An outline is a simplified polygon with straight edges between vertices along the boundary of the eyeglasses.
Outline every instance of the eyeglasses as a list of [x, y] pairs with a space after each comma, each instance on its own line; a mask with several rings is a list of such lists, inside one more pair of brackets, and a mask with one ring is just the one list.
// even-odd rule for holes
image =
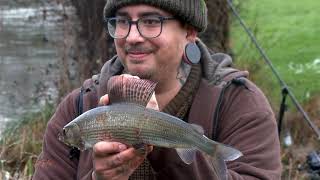
[[159, 36], [162, 32], [163, 22], [167, 20], [173, 20], [176, 18], [170, 17], [142, 17], [135, 21], [133, 21], [123, 17], [116, 17], [112, 18], [107, 18], [107, 27], [108, 31], [111, 36], [112, 37], [116, 39], [122, 39], [128, 37], [129, 34], [131, 29], [132, 24], [136, 24], [138, 30], [141, 36], [145, 38], [155, 38]]

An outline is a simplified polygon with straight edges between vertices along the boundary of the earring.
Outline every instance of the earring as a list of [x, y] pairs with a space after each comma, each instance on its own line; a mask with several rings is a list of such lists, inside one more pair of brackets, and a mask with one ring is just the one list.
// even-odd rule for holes
[[197, 43], [191, 43], [191, 42], [187, 44], [185, 48], [184, 55], [184, 59], [186, 63], [191, 64], [195, 64], [199, 63], [199, 62], [201, 58], [201, 52], [199, 48], [196, 44]]

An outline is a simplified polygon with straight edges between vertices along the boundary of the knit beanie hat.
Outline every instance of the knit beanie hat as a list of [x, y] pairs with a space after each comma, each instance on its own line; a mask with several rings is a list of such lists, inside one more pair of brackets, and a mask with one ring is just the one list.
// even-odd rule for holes
[[184, 22], [193, 26], [200, 32], [206, 31], [207, 23], [207, 9], [206, 4], [204, 0], [108, 0], [104, 8], [104, 18], [108, 18], [114, 16], [117, 10], [125, 6], [137, 4], [144, 4], [156, 7], [164, 10], [172, 14], [183, 22]]

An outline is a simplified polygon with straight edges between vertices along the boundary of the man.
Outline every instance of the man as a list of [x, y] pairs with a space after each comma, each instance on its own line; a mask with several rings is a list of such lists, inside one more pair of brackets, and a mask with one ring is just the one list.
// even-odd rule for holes
[[236, 70], [229, 67], [231, 62], [229, 56], [220, 53], [211, 55], [206, 47], [197, 37], [197, 33], [205, 30], [207, 23], [207, 10], [205, 2], [201, 0], [108, 0], [104, 10], [104, 16], [109, 34], [114, 38], [117, 55], [106, 63], [102, 69], [100, 76], [86, 81], [79, 96], [79, 89], [74, 91], [63, 100], [48, 125], [44, 138], [43, 150], [36, 164], [34, 179], [176, 179], [216, 179], [215, 173], [209, 162], [199, 153], [193, 163], [189, 165], [183, 163], [174, 150], [156, 147], [149, 147], [146, 154], [142, 154], [132, 147], [127, 146], [118, 142], [100, 142], [95, 145], [92, 151], [81, 152], [79, 158], [68, 158], [71, 148], [58, 141], [57, 134], [62, 131], [63, 126], [75, 118], [82, 109], [85, 111], [98, 106], [98, 100], [102, 104], [108, 104], [108, 95], [106, 95], [106, 86], [108, 79], [112, 76], [122, 74], [129, 74], [157, 82], [155, 93], [158, 109], [191, 123], [203, 125], [206, 135], [221, 143], [227, 144], [238, 149], [243, 153], [243, 157], [227, 163], [227, 173], [228, 179], [266, 179], [273, 180], [280, 179], [281, 172], [280, 149], [275, 119], [270, 106], [260, 90], [251, 82], [243, 78], [248, 74]]

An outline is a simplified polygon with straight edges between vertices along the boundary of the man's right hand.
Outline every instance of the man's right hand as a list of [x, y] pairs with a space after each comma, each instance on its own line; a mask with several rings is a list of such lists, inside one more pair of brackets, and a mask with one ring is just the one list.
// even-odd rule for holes
[[[94, 169], [92, 175], [92, 180], [128, 180], [130, 176], [140, 165], [144, 160], [149, 152], [151, 152], [153, 148], [152, 146], [146, 146], [145, 153], [146, 154], [142, 154], [141, 151], [137, 150], [132, 147], [129, 148], [125, 145], [118, 142], [109, 142], [103, 141], [95, 144], [93, 148], [93, 165]], [[109, 104], [109, 99], [108, 95], [104, 95], [100, 99], [99, 105], [105, 105]], [[158, 107], [156, 102], [150, 103], [150, 108]], [[156, 101], [154, 96], [152, 99]]]
[[94, 170], [92, 175], [92, 179], [97, 180], [128, 180], [130, 176], [139, 166], [144, 160], [147, 154], [142, 154], [133, 148], [129, 148], [125, 145], [117, 142], [107, 142], [103, 141], [98, 143], [94, 145], [93, 150], [93, 156]]

